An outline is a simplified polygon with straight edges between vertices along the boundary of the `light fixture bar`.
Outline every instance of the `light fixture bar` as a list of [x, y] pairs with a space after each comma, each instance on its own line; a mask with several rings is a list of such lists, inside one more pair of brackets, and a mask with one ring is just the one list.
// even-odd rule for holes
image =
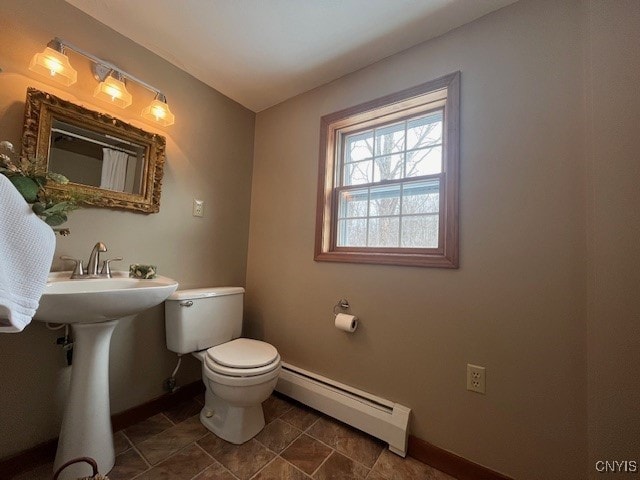
[[96, 56], [56, 36], [48, 44], [44, 52], [35, 54], [31, 61], [29, 69], [36, 73], [53, 78], [57, 82], [67, 86], [76, 82], [77, 74], [76, 70], [70, 65], [66, 50], [72, 51], [91, 60], [94, 76], [99, 82], [94, 92], [94, 97], [122, 108], [128, 108], [132, 103], [132, 96], [126, 89], [125, 80], [127, 79], [140, 85], [154, 94], [154, 99], [141, 113], [142, 117], [165, 126], [172, 125], [175, 121], [175, 117], [170, 110], [165, 96], [160, 90], [135, 76], [124, 71], [115, 65]]
[[89, 59], [96, 64], [101, 65], [108, 69], [118, 73], [127, 79], [131, 80], [158, 95], [164, 96], [160, 90], [123, 70], [115, 65], [96, 56], [56, 36], [49, 44], [50, 47], [59, 51], [62, 49], [67, 48]]

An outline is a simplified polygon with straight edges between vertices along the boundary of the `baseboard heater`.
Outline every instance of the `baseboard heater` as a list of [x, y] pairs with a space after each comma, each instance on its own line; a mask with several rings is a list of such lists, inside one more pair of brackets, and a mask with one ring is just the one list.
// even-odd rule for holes
[[276, 388], [277, 391], [302, 403], [384, 441], [389, 444], [389, 450], [405, 458], [407, 451], [408, 427], [410, 409], [404, 406], [343, 384], [283, 362], [281, 371]]

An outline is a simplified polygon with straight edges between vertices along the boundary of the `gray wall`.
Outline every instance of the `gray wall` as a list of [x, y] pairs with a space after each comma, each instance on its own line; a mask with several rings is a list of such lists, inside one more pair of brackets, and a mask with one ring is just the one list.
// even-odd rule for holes
[[[611, 474], [596, 472], [597, 460], [640, 461], [640, 386], [634, 374], [640, 369], [638, 342], [640, 335], [640, 222], [639, 153], [640, 93], [640, 3], [634, 0], [597, 0], [571, 1], [523, 0], [465, 26], [257, 114], [248, 273], [248, 329], [276, 345], [286, 361], [412, 407], [411, 430], [418, 437], [518, 479], [557, 479], [608, 478]], [[458, 70], [462, 71], [461, 146], [461, 267], [457, 271], [385, 266], [313, 263], [319, 122], [321, 116]], [[362, 322], [354, 336], [333, 329], [331, 307], [345, 296]], [[465, 391], [465, 363], [487, 366], [487, 395], [481, 396]]]
[[[521, 1], [423, 44], [257, 114], [247, 286], [248, 326], [251, 332], [275, 344], [287, 362], [412, 407], [412, 434], [467, 458], [520, 479], [584, 479], [586, 468], [586, 274], [583, 55], [584, 16], [581, 1]], [[457, 270], [313, 262], [320, 116], [457, 71], [461, 70], [461, 267]], [[339, 298], [347, 298], [362, 324], [351, 336], [333, 328], [332, 307]], [[487, 367], [487, 394], [483, 396], [465, 390], [467, 362]]]
[[[60, 0], [3, 0], [0, 4], [0, 125], [0, 138], [20, 144], [26, 88], [32, 86], [99, 111], [104, 111], [143, 128], [164, 135], [168, 142], [160, 213], [150, 215], [91, 208], [73, 212], [67, 225], [73, 233], [67, 238], [57, 237], [56, 257], [63, 254], [87, 258], [94, 243], [101, 240], [109, 247], [109, 256], [122, 256], [125, 260], [113, 268], [127, 270], [130, 263], [157, 263], [160, 273], [179, 280], [181, 288], [214, 285], [244, 285], [245, 279], [255, 114]], [[0, 336], [0, 459], [58, 435], [60, 423], [59, 407], [69, 373], [61, 349], [54, 345], [58, 333], [46, 330], [43, 324], [34, 322], [21, 334]], [[165, 349], [163, 308], [158, 307], [118, 326], [112, 340], [110, 369], [112, 413], [118, 412], [145, 402], [163, 393], [162, 382], [175, 367], [175, 356]], [[153, 99], [151, 93], [129, 82], [128, 87], [134, 97], [134, 104], [124, 111], [92, 98], [95, 85], [87, 63], [82, 57], [70, 55], [79, 77], [77, 85], [59, 88], [27, 70], [30, 59], [56, 35], [104, 59], [159, 88], [166, 94], [176, 119], [175, 125], [164, 128], [145, 123], [138, 114]], [[182, 384], [200, 379], [200, 366], [193, 358], [186, 358], [177, 383]], [[190, 215], [194, 197], [206, 200], [205, 218], [195, 218]], [[54, 269], [69, 267], [55, 260]]]
[[[634, 0], [600, 1], [591, 0], [588, 4], [588, 23], [590, 34], [586, 52], [586, 70], [589, 74], [587, 86], [587, 162], [589, 172], [587, 188], [588, 287], [588, 410], [590, 470], [593, 478], [600, 478], [592, 472], [596, 461], [603, 460], [635, 460], [640, 470], [640, 386], [637, 375], [640, 368], [640, 220], [640, 136], [638, 130], [640, 117], [640, 3]], [[601, 478], [608, 478], [613, 474], [602, 474]], [[637, 473], [627, 476], [637, 478]]]

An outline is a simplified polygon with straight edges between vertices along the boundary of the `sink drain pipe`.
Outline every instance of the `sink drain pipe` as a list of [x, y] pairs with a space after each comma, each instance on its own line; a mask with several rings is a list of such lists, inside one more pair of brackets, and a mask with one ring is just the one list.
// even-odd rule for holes
[[49, 322], [45, 323], [47, 329], [54, 331], [64, 328], [65, 330], [64, 336], [56, 338], [56, 344], [61, 346], [66, 355], [67, 366], [72, 366], [73, 352], [73, 340], [71, 339], [70, 332], [69, 324], [61, 324], [58, 326], [53, 326]]
[[179, 389], [176, 385], [176, 381], [175, 377], [180, 367], [182, 358], [182, 354], [177, 354], [178, 358], [177, 364], [170, 377], [165, 380], [163, 386], [165, 390], [170, 393], [173, 393]]

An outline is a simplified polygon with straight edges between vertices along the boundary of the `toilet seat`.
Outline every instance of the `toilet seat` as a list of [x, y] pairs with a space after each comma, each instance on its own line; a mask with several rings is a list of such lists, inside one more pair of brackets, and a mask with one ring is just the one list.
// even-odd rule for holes
[[250, 339], [240, 338], [229, 342], [209, 348], [206, 352], [204, 363], [209, 370], [223, 376], [236, 377], [253, 377], [266, 374], [280, 367], [280, 356], [275, 348], [268, 343]]

